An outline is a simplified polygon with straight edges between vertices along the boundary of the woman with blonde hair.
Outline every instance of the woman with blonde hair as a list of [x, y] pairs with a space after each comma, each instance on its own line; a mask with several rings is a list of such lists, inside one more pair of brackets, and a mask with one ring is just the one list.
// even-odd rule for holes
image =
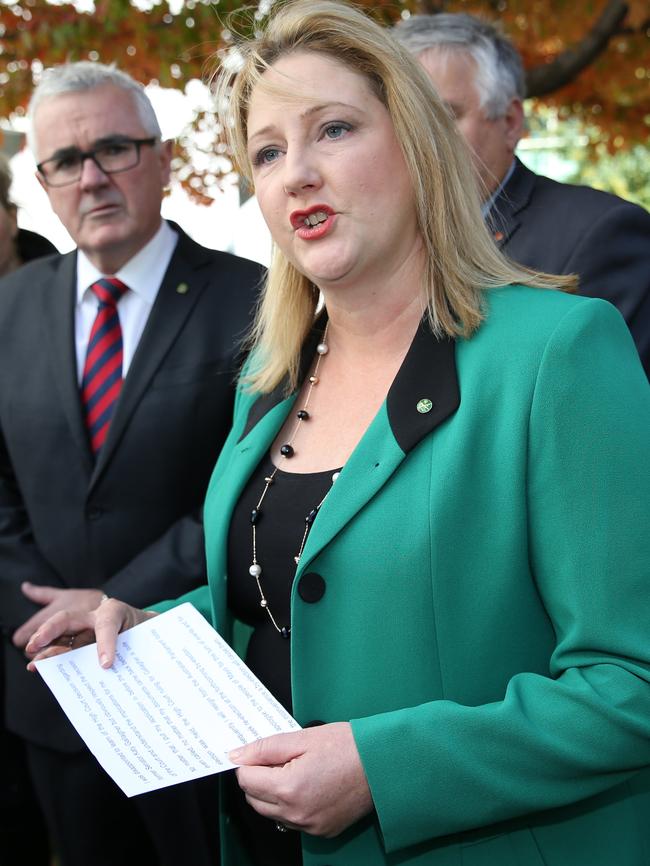
[[246, 661], [305, 729], [256, 742], [230, 755], [240, 766], [223, 787], [223, 863], [229, 864], [368, 866], [397, 863], [466, 866], [640, 866], [647, 861], [650, 745], [650, 649], [648, 619], [650, 391], [624, 321], [609, 304], [550, 289], [568, 281], [518, 269], [498, 254], [483, 224], [468, 154], [423, 71], [385, 31], [353, 7], [327, 0], [301, 0], [278, 8], [259, 37], [236, 47], [237, 72], [223, 63], [216, 92], [239, 168], [250, 177], [276, 246], [235, 408], [234, 425], [214, 472], [204, 510], [210, 586], [144, 613], [111, 599], [91, 614], [58, 613], [30, 640], [30, 653], [49, 656], [96, 631], [101, 664], [111, 665], [116, 633], [188, 599], [229, 639], [242, 622], [251, 629]]

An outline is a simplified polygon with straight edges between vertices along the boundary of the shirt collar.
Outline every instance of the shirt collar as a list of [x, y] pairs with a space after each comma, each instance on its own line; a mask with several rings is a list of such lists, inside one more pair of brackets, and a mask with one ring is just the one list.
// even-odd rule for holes
[[494, 203], [510, 179], [514, 171], [516, 163], [514, 157], [512, 162], [506, 173], [498, 186], [487, 200], [482, 204], [481, 209], [483, 217], [487, 217]]
[[[163, 219], [158, 230], [151, 240], [114, 275], [151, 306], [154, 302], [161, 282], [178, 242], [178, 235]], [[78, 250], [77, 259], [77, 305], [81, 304], [86, 292], [93, 283], [105, 276], [90, 261], [83, 251]]]

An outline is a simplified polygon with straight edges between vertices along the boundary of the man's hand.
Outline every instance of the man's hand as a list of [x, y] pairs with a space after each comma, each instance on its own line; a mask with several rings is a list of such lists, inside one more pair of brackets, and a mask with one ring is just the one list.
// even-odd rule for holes
[[373, 802], [349, 723], [334, 723], [290, 733], [276, 735], [263, 739], [230, 753], [230, 760], [238, 764], [237, 778], [249, 804], [260, 814], [294, 829], [314, 835], [334, 837], [373, 810]]
[[44, 606], [24, 623], [13, 633], [12, 640], [16, 647], [24, 649], [31, 636], [38, 630], [40, 626], [56, 613], [62, 610], [90, 611], [99, 606], [103, 597], [102, 591], [93, 589], [64, 589], [56, 587], [35, 585], [25, 581], [21, 586], [22, 593], [31, 601]]

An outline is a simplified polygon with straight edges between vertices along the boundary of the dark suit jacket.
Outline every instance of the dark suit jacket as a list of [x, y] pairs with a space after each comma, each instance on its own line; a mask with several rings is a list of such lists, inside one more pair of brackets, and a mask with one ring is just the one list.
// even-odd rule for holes
[[6, 640], [6, 726], [27, 740], [67, 751], [82, 745], [39, 677], [26, 673], [24, 656], [8, 642], [12, 631], [38, 608], [20, 593], [21, 580], [63, 587], [96, 588], [140, 607], [171, 595], [178, 595], [205, 581], [203, 533], [199, 515], [210, 472], [231, 424], [232, 399], [241, 338], [249, 323], [262, 270], [257, 264], [203, 248], [182, 233], [125, 380], [108, 436], [97, 462], [93, 462], [82, 417], [76, 369], [74, 326], [76, 252], [31, 263], [0, 283], [0, 616]]
[[650, 214], [644, 209], [613, 195], [585, 187], [559, 183], [531, 171], [516, 159], [516, 169], [490, 211], [490, 219], [496, 240], [504, 253], [517, 262], [538, 270], [560, 274], [576, 273], [580, 279], [579, 294], [606, 299], [617, 306], [627, 322], [642, 360], [646, 373], [650, 378]]

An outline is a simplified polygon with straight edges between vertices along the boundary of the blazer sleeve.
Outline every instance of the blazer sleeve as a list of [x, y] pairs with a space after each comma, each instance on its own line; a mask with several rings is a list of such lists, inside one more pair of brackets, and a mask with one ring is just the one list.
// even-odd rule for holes
[[352, 721], [352, 728], [372, 793], [387, 852], [427, 840], [579, 801], [622, 782], [650, 762], [649, 526], [650, 472], [647, 435], [650, 428], [650, 391], [623, 320], [613, 307], [601, 301], [574, 306], [559, 323], [547, 343], [530, 402], [527, 502], [529, 551], [534, 579], [557, 636], [548, 677], [524, 671], [511, 679], [501, 700], [487, 705], [467, 706], [444, 700]]
[[578, 273], [580, 280], [580, 294], [608, 300], [616, 306], [623, 315], [633, 336], [647, 376], [650, 378], [650, 214], [643, 208], [619, 199], [617, 204], [599, 214], [576, 244], [562, 273]]
[[18, 484], [13, 472], [4, 437], [0, 430], [0, 622], [4, 631], [10, 633], [38, 610], [39, 606], [30, 601], [16, 589], [24, 580], [41, 585], [63, 586], [60, 576], [40, 552], [35, 542], [26, 509], [24, 505]]
[[103, 592], [137, 607], [144, 607], [163, 598], [181, 596], [207, 581], [205, 557], [203, 524], [200, 509], [193, 513], [185, 516], [177, 521], [158, 539], [143, 550], [123, 568], [107, 580], [101, 587]]

